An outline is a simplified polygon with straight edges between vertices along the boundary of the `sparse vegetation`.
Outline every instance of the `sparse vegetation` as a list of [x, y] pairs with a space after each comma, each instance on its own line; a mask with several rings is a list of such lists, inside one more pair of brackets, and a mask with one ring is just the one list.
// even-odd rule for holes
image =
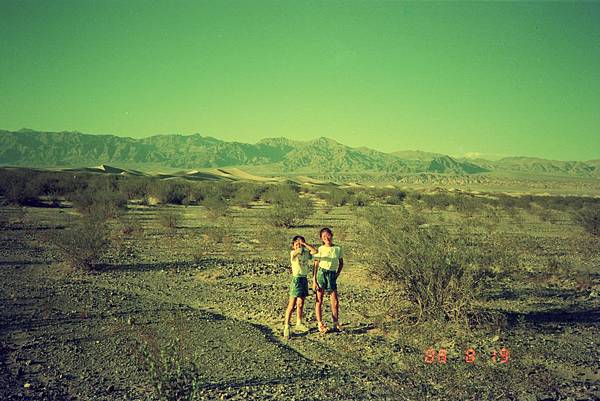
[[[599, 203], [593, 198], [466, 193], [441, 188], [413, 190], [388, 202], [397, 190], [353, 186], [345, 206], [336, 206], [316, 197], [328, 187], [245, 183], [183, 182], [190, 188], [181, 204], [157, 204], [149, 207], [139, 202], [159, 180], [72, 174], [33, 178], [44, 207], [4, 207], [0, 216], [2, 240], [3, 316], [7, 330], [17, 330], [28, 354], [8, 335], [4, 336], [7, 368], [22, 375], [1, 375], [0, 396], [9, 399], [18, 391], [25, 397], [51, 399], [234, 399], [271, 398], [275, 399], [332, 398], [330, 388], [337, 388], [336, 398], [402, 399], [408, 388], [412, 398], [453, 399], [457, 394], [466, 399], [529, 399], [531, 394], [548, 399], [590, 399], [597, 359], [590, 346], [598, 335], [594, 322], [600, 291], [596, 270], [600, 238], [584, 229], [580, 216]], [[334, 228], [334, 240], [344, 248], [346, 267], [339, 280], [343, 333], [322, 336], [315, 333], [313, 308], [305, 306], [305, 318], [312, 332], [295, 336], [283, 346], [278, 341], [289, 276], [290, 237], [303, 234], [309, 243], [318, 243], [317, 230], [324, 225]], [[429, 348], [448, 351], [446, 366], [429, 366], [422, 359]], [[316, 369], [326, 347], [340, 375], [324, 376]], [[181, 310], [194, 333], [181, 335], [169, 318]], [[515, 353], [507, 366], [492, 362], [489, 355], [505, 346]], [[127, 347], [131, 328], [146, 328], [145, 345]], [[38, 363], [20, 363], [22, 357], [61, 367], [59, 375], [48, 369], [41, 384]], [[293, 216], [275, 224], [268, 218], [278, 209], [301, 213], [296, 221]], [[212, 199], [233, 207], [228, 212], [211, 214], [204, 202]], [[472, 367], [464, 362], [466, 348], [476, 348], [477, 360]], [[107, 212], [93, 199], [104, 200], [106, 194], [117, 199]], [[122, 318], [128, 331], [106, 332]], [[298, 382], [298, 387], [277, 383], [282, 376]], [[577, 380], [565, 379], [559, 368], [575, 372]], [[539, 348], [552, 349], [552, 358], [540, 358]], [[35, 240], [52, 236], [56, 247]], [[80, 273], [64, 270], [62, 261], [76, 267]], [[53, 195], [61, 208], [46, 208]], [[68, 199], [83, 198], [70, 209]], [[353, 373], [358, 371], [368, 372], [368, 379]], [[486, 384], [470, 386], [472, 379]], [[32, 386], [23, 388], [22, 377]], [[125, 209], [123, 199], [133, 200]]]
[[93, 270], [100, 264], [107, 252], [111, 244], [112, 232], [106, 221], [95, 219], [97, 218], [87, 216], [77, 220], [67, 229], [63, 232], [55, 234], [50, 240], [59, 251], [66, 263], [73, 269], [86, 271]]
[[192, 401], [198, 399], [202, 384], [201, 375], [202, 370], [194, 352], [186, 343], [185, 338], [186, 334], [182, 329], [176, 330], [175, 326], [165, 339], [160, 339], [158, 334], [152, 330], [145, 330], [137, 341], [141, 364], [147, 373], [149, 380], [153, 387], [153, 400], [160, 401]]
[[378, 262], [373, 267], [373, 273], [398, 288], [397, 296], [407, 299], [410, 303], [408, 317], [419, 322], [427, 320], [450, 321], [463, 324], [468, 323], [468, 316], [473, 313], [474, 302], [477, 294], [477, 284], [474, 273], [465, 255], [466, 251], [463, 239], [454, 237], [442, 227], [432, 227], [417, 221], [403, 209], [393, 210], [386, 208], [371, 208], [364, 214], [368, 225], [363, 237], [363, 242], [366, 246], [369, 254]]
[[300, 197], [293, 187], [285, 186], [279, 187], [271, 187], [265, 194], [266, 201], [272, 205], [263, 214], [263, 219], [269, 224], [274, 227], [288, 228], [296, 226], [314, 213], [314, 207], [312, 201], [305, 197]]
[[600, 205], [597, 204], [593, 204], [582, 208], [576, 212], [575, 217], [576, 221], [589, 233], [595, 236], [600, 236]]

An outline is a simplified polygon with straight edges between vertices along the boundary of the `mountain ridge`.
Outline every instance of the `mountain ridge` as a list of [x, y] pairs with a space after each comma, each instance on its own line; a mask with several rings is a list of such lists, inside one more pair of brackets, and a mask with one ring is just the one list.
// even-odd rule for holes
[[160, 134], [138, 139], [107, 134], [87, 134], [75, 131], [49, 132], [22, 129], [17, 131], [0, 130], [0, 165], [39, 167], [63, 167], [101, 165], [150, 165], [187, 169], [212, 168], [238, 166], [264, 166], [277, 173], [319, 174], [340, 173], [412, 174], [427, 173], [462, 175], [482, 174], [499, 171], [510, 171], [600, 178], [600, 160], [580, 161], [562, 161], [520, 156], [506, 157], [496, 161], [477, 159], [456, 158], [443, 154], [419, 151], [398, 151], [387, 153], [364, 147], [349, 147], [331, 138], [323, 137], [305, 141], [292, 140], [284, 137], [263, 138], [254, 144], [232, 141], [226, 141], [197, 133], [189, 135], [175, 134]]

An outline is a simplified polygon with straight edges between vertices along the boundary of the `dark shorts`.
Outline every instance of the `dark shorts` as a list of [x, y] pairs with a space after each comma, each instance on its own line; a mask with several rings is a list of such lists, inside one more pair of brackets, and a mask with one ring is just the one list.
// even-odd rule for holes
[[303, 298], [308, 296], [308, 281], [306, 277], [299, 277], [293, 276], [290, 284], [289, 291], [289, 297], [298, 297]]
[[317, 272], [317, 283], [320, 288], [327, 292], [337, 291], [337, 271], [323, 269], [319, 268]]

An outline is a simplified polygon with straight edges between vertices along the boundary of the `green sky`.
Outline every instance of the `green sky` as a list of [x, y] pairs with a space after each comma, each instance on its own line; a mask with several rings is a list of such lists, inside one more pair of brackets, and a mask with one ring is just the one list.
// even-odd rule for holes
[[0, 0], [0, 129], [16, 130], [23, 127], [51, 131], [73, 130], [140, 137], [161, 133], [199, 133], [223, 139], [250, 142], [275, 135], [304, 140], [326, 135], [350, 146], [365, 146], [384, 151], [415, 149], [459, 155], [474, 151], [486, 155], [524, 155], [567, 160], [600, 159], [600, 2], [416, 2], [334, 1], [318, 2], [204, 1], [126, 1]]

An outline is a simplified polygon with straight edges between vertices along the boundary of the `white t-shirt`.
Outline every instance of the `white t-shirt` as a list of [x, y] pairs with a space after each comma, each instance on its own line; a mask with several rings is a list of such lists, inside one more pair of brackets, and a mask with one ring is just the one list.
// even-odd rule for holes
[[290, 259], [292, 271], [292, 275], [298, 277], [306, 277], [308, 273], [310, 267], [310, 263], [312, 259], [312, 256], [308, 250], [302, 248], [299, 250], [292, 250], [290, 254]]
[[323, 245], [318, 248], [318, 253], [312, 256], [314, 258], [319, 260], [319, 267], [325, 270], [337, 271], [339, 264], [339, 259], [343, 257], [343, 252], [341, 247], [336, 245], [330, 246]]

